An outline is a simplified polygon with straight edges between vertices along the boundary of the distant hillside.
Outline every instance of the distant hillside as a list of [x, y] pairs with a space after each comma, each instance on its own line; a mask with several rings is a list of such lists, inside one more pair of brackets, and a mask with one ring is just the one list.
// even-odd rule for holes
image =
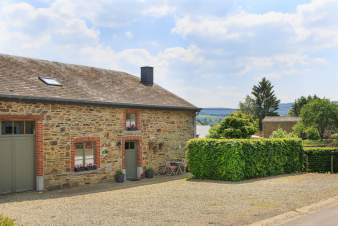
[[288, 112], [291, 107], [292, 107], [293, 103], [280, 103], [279, 105], [279, 109], [277, 111], [280, 116], [284, 116], [288, 115]]
[[[233, 112], [237, 110], [238, 109], [230, 108], [203, 108], [200, 112], [197, 117], [197, 120], [200, 125], [212, 125], [219, 122], [222, 119], [226, 116]], [[288, 112], [291, 107], [293, 103], [281, 103], [277, 112], [278, 112], [280, 116], [287, 116]], [[334, 101], [335, 102], [338, 106], [338, 101]]]
[[200, 112], [199, 114], [202, 115], [206, 115], [219, 116], [223, 116], [223, 117], [230, 114], [231, 113], [237, 110], [238, 109], [226, 108], [203, 108]]
[[[237, 110], [239, 109], [229, 108], [204, 108], [200, 111], [199, 115], [203, 115], [218, 116], [224, 117]], [[293, 103], [281, 103], [279, 106], [279, 108], [278, 113], [283, 116], [287, 115], [288, 114], [288, 110], [291, 108], [292, 104]]]

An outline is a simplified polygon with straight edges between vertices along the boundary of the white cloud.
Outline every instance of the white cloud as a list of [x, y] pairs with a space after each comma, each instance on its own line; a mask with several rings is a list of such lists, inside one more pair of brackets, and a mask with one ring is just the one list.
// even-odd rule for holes
[[251, 13], [244, 11], [240, 11], [224, 17], [212, 17], [208, 16], [198, 17], [185, 16], [177, 19], [176, 25], [171, 31], [177, 33], [185, 37], [189, 36], [205, 38], [209, 40], [233, 40], [248, 39], [259, 36], [264, 38], [265, 32], [273, 30], [276, 34], [283, 33], [292, 36], [289, 38], [299, 41], [311, 41], [311, 43], [319, 44], [323, 47], [338, 46], [338, 0], [313, 0], [312, 2], [298, 6], [294, 13], [267, 12], [260, 14]]
[[243, 75], [248, 73], [254, 71], [254, 70], [262, 72], [269, 70], [271, 71], [275, 70], [279, 73], [287, 74], [291, 71], [297, 71], [294, 69], [298, 68], [309, 67], [316, 65], [322, 65], [326, 63], [325, 59], [317, 57], [310, 57], [306, 55], [294, 54], [277, 54], [279, 55], [274, 55], [267, 57], [244, 57], [241, 61], [239, 67], [241, 70], [239, 74]]
[[[251, 87], [252, 80], [256, 81], [262, 74], [274, 80], [305, 74], [328, 64], [325, 55], [316, 55], [315, 48], [319, 49], [338, 45], [338, 35], [337, 0], [315, 0], [308, 4], [299, 6], [293, 13], [268, 12], [260, 14], [238, 11], [227, 16], [220, 17], [203, 14], [183, 14], [179, 4], [154, 1], [117, 1], [105, 0], [89, 1], [84, 4], [82, 0], [58, 0], [52, 1], [46, 0], [46, 7], [38, 8], [26, 3], [0, 3], [0, 52], [33, 57], [114, 69], [129, 72], [138, 76], [140, 66], [151, 65], [155, 67], [155, 81], [166, 88], [200, 106], [221, 106], [236, 107], [239, 100], [243, 98]], [[144, 20], [159, 20], [166, 16], [172, 16], [177, 19], [175, 28], [171, 31], [188, 38], [182, 43], [180, 37], [174, 41], [169, 29], [163, 40], [158, 35], [153, 39], [147, 39], [141, 44], [136, 44], [140, 39], [138, 29], [133, 30], [132, 23]], [[103, 32], [111, 31], [105, 38], [120, 36], [134, 46], [123, 48], [117, 44], [116, 49], [102, 41], [100, 32], [102, 27], [106, 28]], [[168, 43], [174, 43], [170, 47]]]
[[176, 8], [175, 7], [170, 5], [166, 3], [161, 3], [159, 4], [153, 4], [146, 8], [142, 11], [142, 14], [146, 16], [161, 17], [169, 15], [175, 12]]

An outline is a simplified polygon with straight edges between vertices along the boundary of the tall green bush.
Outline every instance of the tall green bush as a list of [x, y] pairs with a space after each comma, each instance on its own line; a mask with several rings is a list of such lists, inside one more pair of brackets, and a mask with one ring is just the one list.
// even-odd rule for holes
[[236, 181], [251, 178], [268, 176], [294, 172], [302, 170], [303, 164], [303, 149], [301, 141], [297, 139], [259, 139], [255, 140], [249, 139], [215, 139], [206, 138], [202, 139], [193, 139], [188, 142], [186, 155], [190, 170], [195, 178], [199, 178]]
[[257, 122], [250, 115], [240, 112], [234, 112], [230, 114], [230, 115], [226, 117], [219, 123], [210, 128], [208, 137], [213, 138], [248, 138], [252, 135], [257, 131]]

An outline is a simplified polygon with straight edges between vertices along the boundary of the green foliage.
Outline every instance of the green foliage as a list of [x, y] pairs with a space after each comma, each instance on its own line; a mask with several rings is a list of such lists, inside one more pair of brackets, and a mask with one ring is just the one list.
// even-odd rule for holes
[[306, 153], [318, 153], [316, 152], [323, 153], [328, 153], [326, 152], [331, 153], [337, 151], [338, 154], [338, 149], [334, 147], [304, 147], [305, 154]]
[[223, 118], [222, 116], [206, 115], [199, 114], [198, 116], [197, 114], [196, 120], [199, 125], [214, 125], [220, 122]]
[[296, 116], [296, 117], [300, 116], [301, 110], [303, 107], [305, 105], [311, 101], [315, 99], [321, 99], [315, 95], [313, 96], [309, 95], [308, 97], [301, 96], [300, 98], [296, 99], [294, 103], [290, 109], [288, 113], [291, 116]]
[[209, 137], [212, 138], [248, 138], [252, 135], [257, 131], [256, 121], [250, 116], [244, 113], [239, 112], [236, 112], [232, 113], [223, 119], [220, 123], [215, 125], [210, 128], [209, 133]]
[[15, 225], [15, 221], [7, 217], [0, 215], [0, 226], [13, 226]]
[[333, 139], [337, 139], [338, 141], [338, 133], [334, 133], [336, 134], [332, 134], [331, 137]]
[[338, 106], [326, 99], [316, 99], [311, 101], [304, 106], [301, 111], [301, 115], [302, 121], [305, 127], [312, 127], [317, 129], [321, 138], [323, 139], [326, 132], [333, 131], [337, 131], [338, 125]]
[[316, 140], [320, 139], [320, 135], [317, 128], [313, 127], [305, 127], [302, 121], [300, 121], [291, 129], [293, 129], [293, 133], [298, 137], [302, 139]]
[[122, 171], [123, 170], [118, 169], [117, 171], [116, 169], [115, 176], [120, 176], [124, 175]]
[[273, 131], [270, 137], [271, 138], [295, 138], [295, 135], [291, 133], [289, 133], [286, 131], [280, 128], [277, 130]]
[[305, 129], [306, 138], [312, 140], [318, 140], [320, 139], [320, 135], [318, 131], [319, 130], [313, 127], [310, 127]]
[[190, 169], [194, 177], [198, 178], [207, 179], [225, 180], [236, 181], [251, 178], [268, 176], [294, 172], [302, 170], [303, 164], [303, 149], [301, 140], [295, 139], [215, 139], [206, 138], [202, 139], [193, 139], [188, 142], [186, 149], [186, 155]]
[[325, 139], [321, 140], [303, 140], [303, 146], [306, 147], [334, 147], [338, 148], [338, 140], [334, 139]]
[[[304, 151], [306, 155], [306, 170], [312, 172], [330, 172], [332, 166], [334, 171], [334, 172], [338, 173], [338, 164], [336, 163], [338, 159], [338, 149], [334, 147], [306, 147], [305, 146]], [[334, 163], [331, 167], [332, 156], [333, 156], [333, 163]]]
[[305, 129], [306, 129], [303, 123], [303, 122], [300, 121], [295, 124], [297, 125], [294, 125], [292, 129], [294, 134], [298, 137], [302, 139], [306, 139], [307, 138], [306, 136]]
[[251, 97], [248, 94], [243, 102], [240, 102], [239, 107], [240, 111], [249, 115], [254, 116], [255, 116], [256, 110], [255, 104], [255, 100]]
[[264, 78], [259, 82], [259, 84], [254, 86], [252, 90], [252, 97], [248, 96], [246, 97], [245, 101], [240, 103], [240, 110], [244, 112], [252, 115], [259, 120], [259, 130], [262, 131], [262, 120], [267, 116], [277, 116], [278, 114], [276, 111], [278, 110], [280, 101], [275, 95], [273, 88], [274, 88], [270, 81]]

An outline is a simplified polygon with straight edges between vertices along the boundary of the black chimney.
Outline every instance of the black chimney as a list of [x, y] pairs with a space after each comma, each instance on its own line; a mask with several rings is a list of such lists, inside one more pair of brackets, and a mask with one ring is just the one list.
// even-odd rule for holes
[[147, 66], [143, 66], [145, 67], [141, 67], [141, 83], [148, 86], [152, 86], [153, 84], [153, 67]]

